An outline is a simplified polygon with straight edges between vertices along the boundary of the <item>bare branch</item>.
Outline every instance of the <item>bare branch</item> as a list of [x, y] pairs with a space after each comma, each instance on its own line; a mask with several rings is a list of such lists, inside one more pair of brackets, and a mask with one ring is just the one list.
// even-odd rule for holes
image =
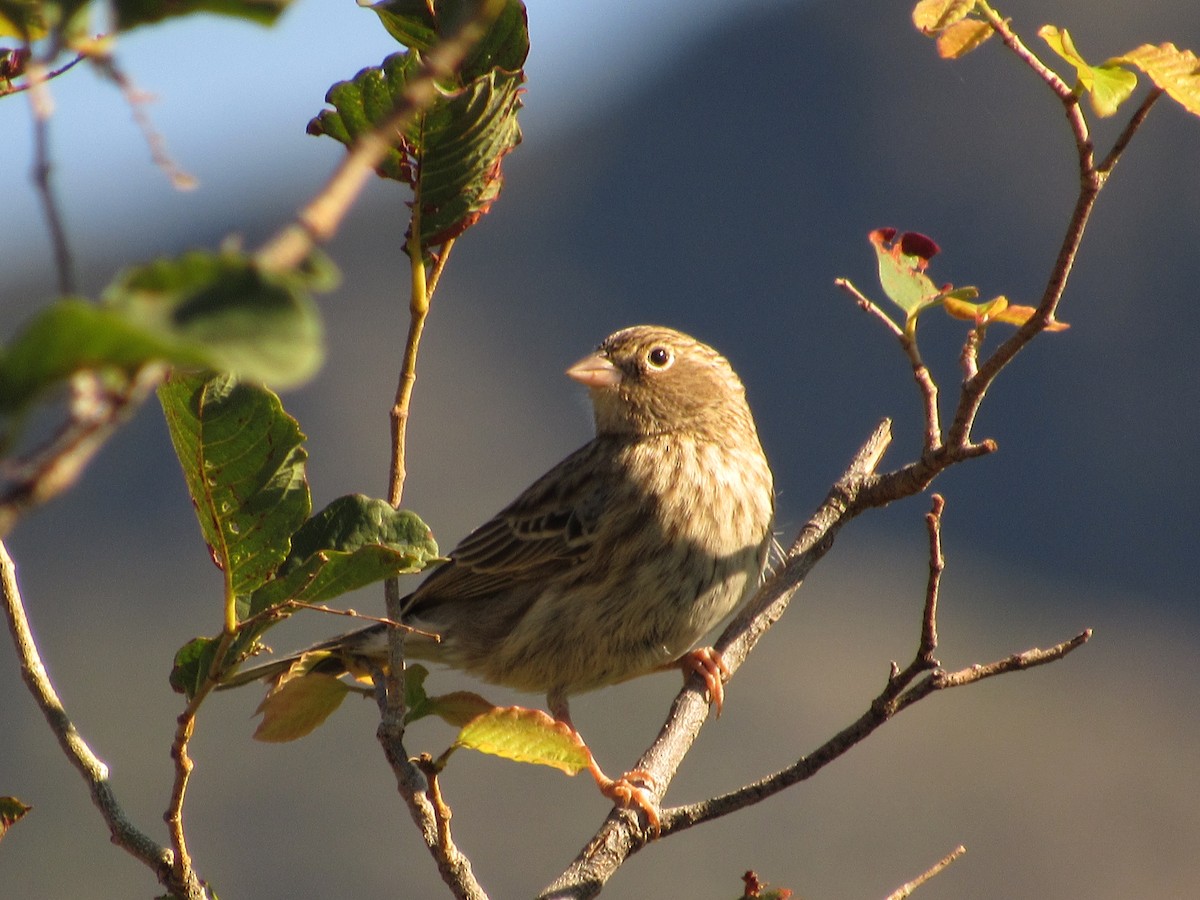
[[22, 461], [9, 464], [17, 474], [0, 496], [0, 538], [8, 534], [24, 512], [55, 497], [75, 483], [87, 465], [116, 429], [127, 421], [162, 380], [166, 370], [160, 365], [145, 366], [119, 391], [104, 390], [98, 380], [86, 374], [75, 386], [70, 417], [47, 443]]
[[959, 845], [949, 854], [921, 875], [903, 885], [887, 897], [886, 900], [904, 900], [912, 894], [914, 890], [937, 875], [967, 852], [965, 846]]
[[99, 759], [76, 729], [57, 694], [41, 659], [28, 622], [16, 577], [15, 566], [4, 544], [0, 541], [0, 593], [9, 629], [20, 661], [22, 677], [68, 759], [82, 776], [100, 813], [108, 828], [113, 842], [151, 869], [158, 881], [174, 895], [189, 900], [206, 900], [208, 893], [193, 871], [187, 871], [184, 878], [177, 877], [172, 851], [160, 845], [139, 829], [129, 820], [110, 785], [108, 767]]
[[51, 178], [53, 168], [49, 148], [49, 123], [53, 107], [45, 82], [49, 76], [42, 63], [29, 63], [27, 72], [30, 106], [33, 118], [34, 157], [33, 178], [45, 217], [53, 250], [58, 292], [64, 295], [73, 293], [75, 289], [72, 255]]

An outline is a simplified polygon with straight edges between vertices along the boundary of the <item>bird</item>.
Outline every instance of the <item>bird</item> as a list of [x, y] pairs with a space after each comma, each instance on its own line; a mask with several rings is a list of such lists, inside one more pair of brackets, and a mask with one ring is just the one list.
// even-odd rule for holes
[[[716, 350], [682, 332], [662, 326], [640, 325], [618, 330], [565, 373], [590, 391], [596, 435], [552, 468], [458, 544], [445, 562], [404, 600], [402, 622], [420, 630], [405, 635], [405, 657], [445, 664], [487, 682], [545, 696], [549, 712], [587, 748], [570, 718], [569, 697], [671, 667], [700, 675], [719, 715], [728, 671], [717, 650], [695, 645], [738, 607], [763, 575], [772, 538], [774, 507], [773, 479], [740, 378]], [[303, 652], [322, 651], [321, 672], [361, 674], [385, 667], [388, 625], [376, 624], [332, 639]], [[589, 770], [604, 796], [626, 808], [638, 806], [656, 831], [659, 818], [648, 775], [636, 770], [614, 779], [606, 776], [588, 749]], [[303, 654], [295, 654], [240, 672], [233, 683], [276, 678]]]

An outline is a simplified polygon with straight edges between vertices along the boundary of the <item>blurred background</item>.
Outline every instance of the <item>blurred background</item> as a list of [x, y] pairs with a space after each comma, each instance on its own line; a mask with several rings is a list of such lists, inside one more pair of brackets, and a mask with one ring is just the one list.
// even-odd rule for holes
[[[456, 248], [427, 326], [411, 426], [406, 506], [420, 512], [447, 548], [590, 434], [588, 402], [561, 372], [617, 327], [644, 321], [673, 325], [719, 347], [743, 375], [778, 482], [780, 538], [788, 542], [881, 416], [893, 417], [896, 438], [885, 465], [906, 462], [919, 449], [920, 403], [895, 340], [831, 284], [845, 275], [878, 298], [867, 232], [883, 225], [926, 232], [943, 246], [933, 277], [1032, 304], [1040, 294], [1076, 194], [1075, 153], [1058, 103], [999, 43], [949, 64], [912, 28], [906, 3], [660, 0], [637, 4], [529, 1], [531, 49], [523, 144], [508, 160], [502, 201]], [[947, 497], [939, 659], [953, 669], [1096, 629], [1092, 642], [1061, 663], [926, 699], [810, 781], [750, 810], [648, 847], [616, 875], [607, 896], [735, 897], [746, 868], [806, 899], [882, 897], [964, 842], [968, 853], [917, 897], [1169, 898], [1200, 895], [1200, 612], [1197, 608], [1200, 394], [1196, 376], [1200, 123], [1166, 100], [1154, 110], [1101, 199], [1060, 312], [1072, 329], [1039, 339], [996, 384], [977, 426], [1001, 451], [949, 473], [934, 486]], [[198, 16], [128, 35], [116, 51], [128, 75], [159, 99], [147, 110], [178, 163], [200, 179], [199, 190], [180, 195], [154, 167], [118, 90], [82, 67], [53, 82], [55, 176], [83, 289], [94, 296], [122, 266], [238, 235], [256, 247], [319, 187], [344, 150], [303, 133], [328, 87], [396, 50], [374, 15], [351, 4], [299, 0], [273, 30]], [[44, 658], [74, 722], [111, 768], [113, 787], [133, 819], [159, 841], [172, 774], [168, 751], [180, 699], [166, 684], [175, 649], [220, 627], [220, 577], [207, 558], [157, 407], [150, 405], [102, 452], [78, 488], [25, 520], [9, 542]], [[444, 896], [376, 744], [374, 705], [351, 700], [315, 735], [283, 747], [252, 742], [256, 689], [214, 697], [199, 719], [186, 821], [197, 866], [224, 898]], [[850, 526], [728, 689], [725, 715], [705, 728], [666, 802], [700, 800], [787, 765], [855, 718], [917, 644], [927, 554], [923, 496], [865, 516]], [[385, 493], [388, 410], [407, 322], [403, 192], [374, 184], [328, 250], [344, 273], [341, 289], [323, 298], [330, 359], [315, 381], [283, 398], [306, 432], [315, 507], [347, 492]], [[118, 851], [20, 681], [14, 652], [0, 641], [0, 788], [35, 807], [0, 845], [0, 885], [10, 898], [152, 897], [160, 890], [145, 868]], [[443, 779], [458, 842], [492, 897], [529, 897], [567, 865], [608, 811], [588, 780], [461, 752]], [[5, 337], [54, 293], [53, 257], [30, 183], [29, 105], [18, 95], [0, 103], [6, 233], [0, 256], [0, 332]], [[1035, 29], [1047, 21], [1070, 29], [1083, 56], [1098, 61], [1149, 41], [1200, 49], [1200, 20], [1192, 1], [1012, 0], [999, 8], [1047, 59]], [[656, 733], [679, 681], [664, 674], [578, 698], [574, 718], [606, 769], [627, 768]], [[927, 313], [921, 345], [948, 398], [953, 393], [964, 324]], [[344, 629], [343, 620], [300, 615], [269, 635], [280, 650]], [[409, 750], [439, 752], [453, 739], [449, 727], [425, 720], [410, 731]], [[435, 672], [431, 690], [480, 687], [451, 673]], [[381, 609], [378, 590], [346, 599], [347, 606]], [[1095, 136], [1105, 150], [1120, 124], [1102, 121]], [[494, 702], [542, 702], [487, 687]]]

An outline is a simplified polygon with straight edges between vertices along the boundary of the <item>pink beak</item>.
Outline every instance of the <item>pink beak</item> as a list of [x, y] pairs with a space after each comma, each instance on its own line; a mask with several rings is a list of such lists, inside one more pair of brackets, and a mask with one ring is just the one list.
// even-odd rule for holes
[[621, 372], [606, 358], [597, 352], [578, 362], [566, 370], [566, 375], [589, 388], [598, 388], [613, 387], [619, 384], [622, 379]]

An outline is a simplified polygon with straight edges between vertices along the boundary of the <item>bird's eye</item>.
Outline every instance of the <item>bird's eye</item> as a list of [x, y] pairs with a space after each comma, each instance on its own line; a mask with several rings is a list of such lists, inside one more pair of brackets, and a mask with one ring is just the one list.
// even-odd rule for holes
[[674, 360], [674, 356], [670, 349], [664, 346], [655, 346], [646, 354], [646, 359], [650, 366], [656, 369], [664, 369], [670, 366]]

